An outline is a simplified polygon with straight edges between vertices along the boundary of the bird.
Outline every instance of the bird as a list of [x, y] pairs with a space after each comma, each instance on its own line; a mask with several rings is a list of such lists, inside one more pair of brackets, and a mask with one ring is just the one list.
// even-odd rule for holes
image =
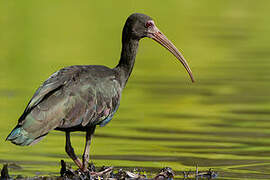
[[[126, 20], [122, 33], [122, 49], [120, 59], [115, 67], [111, 68], [100, 65], [75, 65], [62, 68], [50, 76], [35, 92], [21, 116], [19, 118], [17, 124], [7, 137], [6, 140], [10, 141], [14, 144], [22, 146], [27, 146], [35, 144], [45, 137], [51, 130], [57, 130], [65, 132], [66, 139], [65, 150], [67, 154], [83, 172], [88, 172], [88, 167], [89, 155], [91, 140], [97, 126], [103, 127], [110, 121], [116, 112], [119, 106], [122, 92], [131, 74], [134, 65], [140, 39], [147, 37], [152, 39], [170, 51], [182, 64], [188, 73], [193, 83], [195, 81], [191, 70], [187, 62], [183, 56], [173, 44], [157, 27], [153, 19], [145, 14], [137, 13], [133, 13]], [[75, 131], [80, 131], [85, 132], [86, 141], [83, 154], [81, 161], [75, 153], [71, 143], [70, 134]]]

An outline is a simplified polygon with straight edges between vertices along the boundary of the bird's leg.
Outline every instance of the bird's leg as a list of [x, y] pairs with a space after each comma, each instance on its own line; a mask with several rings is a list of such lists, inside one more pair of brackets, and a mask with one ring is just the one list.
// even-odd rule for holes
[[71, 144], [70, 137], [70, 132], [66, 132], [66, 144], [65, 148], [66, 152], [69, 156], [81, 170], [83, 166], [82, 167], [82, 163], [76, 155], [73, 148]]
[[86, 132], [86, 142], [84, 151], [83, 156], [83, 162], [82, 169], [84, 172], [87, 171], [88, 166], [89, 156], [91, 141], [93, 135], [96, 127], [95, 125], [94, 127], [90, 129], [90, 130]]

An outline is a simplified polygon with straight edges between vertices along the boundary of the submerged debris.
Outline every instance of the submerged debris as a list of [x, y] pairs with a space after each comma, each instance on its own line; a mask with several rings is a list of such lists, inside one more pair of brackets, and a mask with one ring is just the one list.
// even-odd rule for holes
[[[79, 169], [80, 170], [74, 170], [70, 167], [67, 166], [65, 162], [61, 159], [61, 164], [60, 177], [52, 176], [54, 177], [47, 177], [43, 176], [39, 177], [34, 177], [30, 178], [19, 175], [16, 177], [10, 178], [8, 171], [8, 166], [6, 163], [3, 167], [1, 174], [0, 180], [14, 179], [23, 180], [173, 180], [175, 174], [172, 169], [168, 167], [161, 169], [157, 175], [151, 177], [155, 178], [148, 178], [145, 171], [136, 169], [132, 171], [123, 170], [123, 169], [114, 170], [113, 167], [108, 167], [104, 166], [97, 170], [93, 163], [89, 164], [88, 172], [83, 172]], [[217, 173], [210, 169], [207, 171], [199, 171], [197, 165], [195, 171], [183, 172], [184, 180], [191, 179], [207, 179], [209, 180], [217, 177]]]
[[185, 171], [183, 172], [184, 178], [185, 179], [190, 178], [194, 178], [196, 179], [201, 178], [210, 179], [208, 180], [213, 179], [217, 177], [217, 173], [212, 170], [211, 168], [207, 171], [199, 171], [198, 169], [198, 165], [196, 165], [196, 170], [194, 171]]
[[161, 169], [160, 173], [153, 179], [156, 180], [166, 180], [164, 179], [168, 180], [172, 180], [174, 176], [174, 174], [173, 170], [169, 167], [164, 167], [166, 168]]
[[136, 172], [136, 170], [132, 171], [126, 171], [122, 169], [119, 169], [119, 170], [115, 172], [113, 171], [113, 167], [107, 167], [105, 166], [101, 167], [99, 171], [96, 171], [96, 168], [93, 163], [90, 164], [88, 169], [89, 171], [85, 173], [86, 172], [83, 172], [79, 169], [75, 171], [74, 170], [70, 168], [66, 168], [66, 165], [64, 161], [62, 159], [61, 161], [61, 169], [60, 173], [62, 178], [65, 179], [71, 179], [90, 180], [124, 180], [128, 179], [132, 180], [134, 179], [143, 180], [147, 179], [146, 176], [146, 175]]
[[10, 177], [8, 171], [8, 165], [6, 164], [4, 165], [3, 166], [3, 167], [1, 171], [1, 175], [0, 179], [3, 180], [11, 178]]

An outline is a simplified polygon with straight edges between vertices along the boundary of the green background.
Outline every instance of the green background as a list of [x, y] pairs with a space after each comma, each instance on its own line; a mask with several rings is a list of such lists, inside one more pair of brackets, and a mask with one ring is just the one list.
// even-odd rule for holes
[[[58, 174], [60, 158], [71, 162], [64, 151], [65, 139], [64, 133], [53, 131], [41, 142], [31, 147], [18, 147], [4, 140], [15, 124], [38, 86], [54, 72], [65, 66], [87, 64], [101, 64], [113, 68], [119, 60], [121, 48], [121, 32], [126, 19], [132, 13], [137, 12], [144, 13], [152, 17], [159, 28], [183, 53], [195, 75], [196, 83], [192, 83], [181, 64], [165, 49], [150, 39], [141, 40], [135, 66], [126, 88], [123, 93], [120, 107], [113, 120], [105, 128], [98, 128], [91, 149], [91, 158], [96, 166], [111, 165], [118, 167], [144, 167], [150, 171], [168, 166], [172, 167], [180, 175], [180, 171], [193, 169], [197, 163], [201, 170], [212, 168], [219, 173], [219, 179], [270, 179], [270, 106], [269, 86], [270, 48], [270, 1], [226, 0], [175, 0], [163, 1], [157, 0], [103, 1], [87, 0], [75, 1], [69, 0], [25, 1], [14, 0], [0, 2], [0, 163], [13, 163], [12, 175], [20, 174], [33, 176], [38, 175]], [[82, 154], [84, 143], [84, 133], [72, 133], [72, 143], [77, 153]]]

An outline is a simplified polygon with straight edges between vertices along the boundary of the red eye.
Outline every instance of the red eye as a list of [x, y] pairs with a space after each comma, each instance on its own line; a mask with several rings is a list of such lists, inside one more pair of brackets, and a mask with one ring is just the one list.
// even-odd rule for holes
[[154, 26], [154, 22], [152, 21], [147, 21], [145, 26], [148, 28], [149, 27]]

